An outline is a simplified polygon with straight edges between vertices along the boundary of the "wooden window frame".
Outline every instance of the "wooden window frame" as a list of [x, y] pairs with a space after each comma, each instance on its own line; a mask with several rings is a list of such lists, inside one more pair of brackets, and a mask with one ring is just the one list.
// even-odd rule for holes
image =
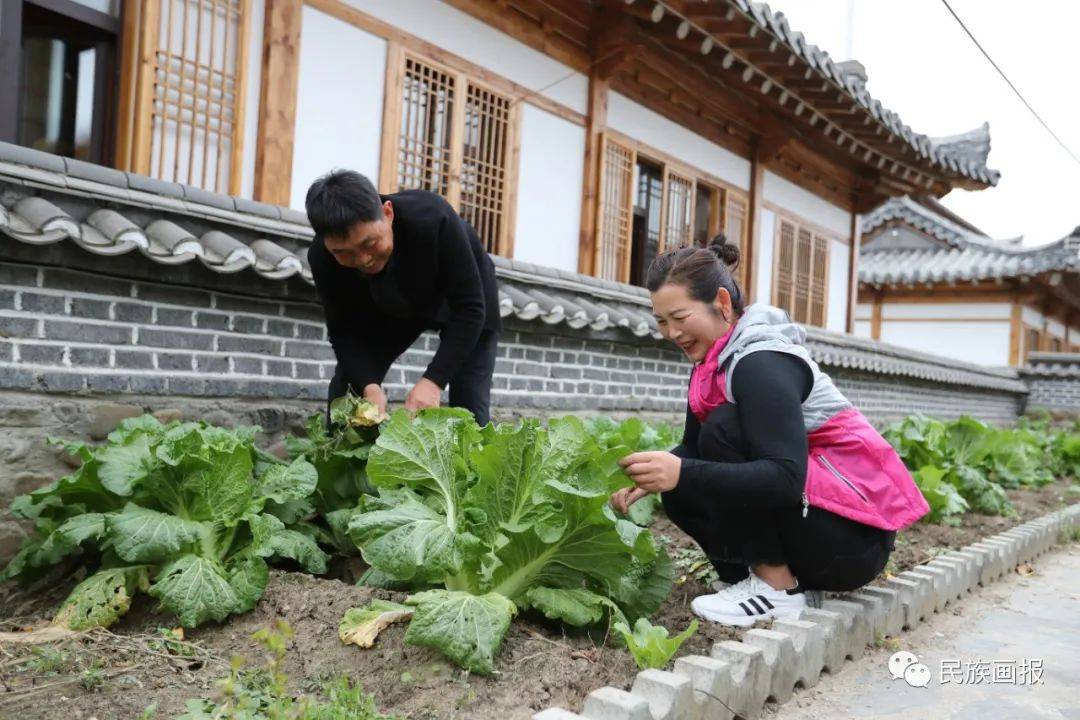
[[[773, 261], [770, 303], [784, 310], [779, 293], [779, 278], [781, 270], [781, 237], [784, 224], [788, 223], [794, 228], [791, 289], [793, 311], [794, 301], [798, 291], [798, 245], [801, 231], [810, 235], [810, 267], [808, 271], [810, 278], [810, 283], [806, 291], [807, 304], [805, 325], [827, 329], [829, 317], [829, 295], [831, 268], [831, 243], [840, 239], [835, 234], [826, 232], [819, 226], [804, 223], [798, 218], [788, 213], [777, 213], [773, 239]], [[814, 292], [816, 288], [814, 272], [814, 254], [819, 241], [824, 243], [824, 267], [821, 282], [823, 286], [821, 320], [820, 324], [812, 322]], [[795, 312], [789, 312], [793, 321], [798, 322]]]
[[[639, 158], [659, 166], [664, 177], [661, 204], [659, 253], [671, 248], [668, 237], [669, 223], [669, 180], [673, 177], [689, 182], [689, 203], [690, 220], [688, 233], [690, 243], [694, 242], [694, 215], [698, 185], [705, 185], [713, 191], [709, 222], [709, 238], [726, 228], [732, 201], [743, 207], [742, 235], [738, 240], [741, 258], [747, 257], [749, 221], [749, 193], [718, 177], [619, 132], [608, 129], [601, 133], [599, 180], [596, 196], [596, 212], [597, 220], [593, 250], [594, 275], [600, 277], [603, 234], [605, 230], [602, 217], [606, 178], [606, 149], [609, 143], [615, 143], [631, 152], [631, 167], [636, 167]], [[630, 276], [630, 263], [633, 223], [629, 222], [622, 240], [625, 255], [616, 282], [628, 283]], [[745, 290], [745, 281], [748, 271], [741, 262], [736, 277], [741, 289]], [[631, 181], [629, 202], [631, 213], [633, 208], [633, 184]]]
[[454, 78], [454, 102], [449, 130], [450, 140], [450, 160], [448, 190], [444, 197], [458, 211], [461, 206], [462, 169], [464, 162], [464, 137], [466, 97], [470, 86], [504, 97], [510, 102], [506, 129], [502, 195], [503, 221], [494, 244], [494, 254], [513, 258], [520, 157], [520, 145], [522, 114], [520, 104], [502, 83], [492, 83], [472, 72], [470, 68], [442, 54], [438, 56], [392, 40], [388, 45], [382, 124], [383, 128], [378, 183], [379, 191], [385, 194], [397, 191], [403, 105], [403, 84], [407, 59], [430, 66]]
[[[145, 0], [138, 2], [125, 3], [122, 28], [119, 109], [121, 121], [117, 130], [116, 163], [118, 168], [162, 179], [152, 166], [156, 111], [159, 27], [163, 3], [173, 0]], [[219, 151], [211, 191], [237, 195], [241, 193], [248, 77], [248, 55], [250, 51], [252, 17], [251, 0], [234, 0], [238, 4], [239, 24], [236, 30], [235, 66], [232, 82], [234, 89], [228, 151]], [[203, 143], [206, 137], [211, 112], [204, 112]], [[229, 161], [227, 175], [220, 170], [220, 162], [226, 156]], [[188, 142], [194, 145], [196, 115], [192, 119], [192, 129]], [[225, 114], [220, 102], [216, 120], [220, 126]], [[203, 65], [186, 60], [182, 64], [196, 64], [196, 74]], [[165, 81], [166, 93], [172, 77], [171, 73]], [[225, 136], [218, 132], [219, 144]], [[190, 166], [187, 180], [192, 180]], [[217, 72], [211, 68], [208, 77]], [[181, 177], [170, 181], [181, 182]], [[181, 143], [177, 140], [177, 152]]]

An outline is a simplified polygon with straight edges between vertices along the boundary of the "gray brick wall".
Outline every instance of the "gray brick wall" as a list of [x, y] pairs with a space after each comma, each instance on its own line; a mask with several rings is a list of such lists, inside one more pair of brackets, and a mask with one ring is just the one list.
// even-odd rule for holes
[[1031, 353], [1028, 364], [1021, 372], [1030, 389], [1026, 410], [1044, 410], [1072, 414], [1080, 414], [1080, 354], [1058, 353], [1046, 353]]
[[[232, 293], [220, 289], [151, 283], [143, 278], [128, 280], [80, 270], [0, 262], [0, 390], [69, 395], [97, 394], [301, 400], [319, 408], [336, 366], [316, 302], [239, 294], [249, 288], [238, 274]], [[652, 338], [636, 338], [623, 331], [594, 332], [506, 318], [493, 385], [494, 411], [653, 413], [678, 418], [685, 406], [685, 388], [690, 368], [681, 353]], [[947, 418], [965, 412], [998, 424], [1014, 420], [1024, 399], [1017, 395], [825, 366], [856, 405], [875, 422], [888, 422], [915, 410]], [[392, 401], [400, 401], [421, 375], [437, 347], [437, 337], [426, 333], [391, 368], [384, 384]], [[1062, 393], [1048, 385], [1036, 398]]]

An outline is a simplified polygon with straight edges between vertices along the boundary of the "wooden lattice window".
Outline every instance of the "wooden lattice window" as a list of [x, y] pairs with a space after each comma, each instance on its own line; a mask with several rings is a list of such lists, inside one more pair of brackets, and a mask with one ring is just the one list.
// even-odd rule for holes
[[447, 197], [450, 191], [451, 139], [455, 99], [456, 81], [455, 75], [406, 56], [401, 95], [400, 134], [396, 184], [396, 189], [425, 189]]
[[774, 304], [787, 311], [795, 322], [822, 327], [826, 324], [828, 296], [828, 269], [829, 239], [795, 223], [788, 219], [781, 217], [776, 239], [774, 281], [773, 286]]
[[507, 156], [512, 104], [507, 97], [470, 83], [466, 98], [460, 205], [462, 217], [474, 227], [491, 252], [495, 251], [504, 236]]
[[748, 264], [744, 261], [747, 257], [748, 241], [747, 235], [748, 227], [747, 219], [748, 213], [748, 199], [744, 196], [727, 190], [724, 208], [723, 229], [729, 243], [737, 244], [740, 249], [740, 256], [742, 260], [736, 270], [736, 279], [741, 289], [745, 290], [749, 271]]
[[[721, 186], [719, 182], [656, 151], [642, 147], [639, 153], [637, 144], [614, 133], [605, 133], [602, 138], [594, 269], [596, 277], [623, 282], [643, 282], [648, 267], [655, 255], [674, 248], [694, 245], [705, 246], [721, 229], [745, 253], [747, 202], [745, 196]], [[741, 282], [744, 277], [741, 264], [736, 278]]]
[[132, 79], [135, 90], [122, 93], [131, 104], [120, 111], [132, 111], [131, 127], [121, 126], [119, 164], [137, 172], [214, 191], [236, 194], [240, 191], [242, 161], [245, 87], [250, 17], [250, 0], [147, 0], [141, 3], [130, 3], [133, 12], [138, 12], [137, 39], [125, 39], [125, 47], [138, 48], [138, 58]]
[[663, 215], [663, 230], [659, 252], [663, 252], [674, 248], [692, 245], [695, 193], [695, 180], [685, 177], [669, 169], [665, 173]]
[[608, 280], [626, 282], [630, 267], [630, 239], [633, 205], [635, 153], [633, 149], [625, 146], [605, 136], [602, 143], [602, 176], [600, 186], [595, 272], [596, 276]]
[[512, 206], [516, 169], [514, 162], [518, 114], [511, 98], [475, 81], [464, 72], [393, 47], [390, 54], [388, 86], [391, 90], [385, 108], [384, 127], [397, 128], [396, 138], [390, 135], [393, 145], [384, 145], [380, 186], [385, 191], [423, 189], [441, 194], [475, 230], [489, 252], [507, 255], [511, 254]]

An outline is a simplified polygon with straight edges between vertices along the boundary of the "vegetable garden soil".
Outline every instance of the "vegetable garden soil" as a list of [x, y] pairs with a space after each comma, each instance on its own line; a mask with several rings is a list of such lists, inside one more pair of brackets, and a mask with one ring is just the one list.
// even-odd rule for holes
[[[381, 712], [415, 718], [475, 718], [479, 720], [523, 720], [552, 704], [579, 711], [585, 695], [604, 684], [629, 690], [637, 670], [628, 652], [596, 635], [570, 631], [531, 613], [516, 618], [497, 658], [498, 677], [468, 676], [433, 650], [404, 645], [405, 626], [395, 625], [383, 631], [374, 648], [366, 650], [341, 644], [336, 629], [346, 610], [376, 598], [402, 601], [403, 594], [355, 586], [345, 581], [274, 570], [263, 598], [252, 612], [185, 633], [189, 651], [199, 647], [199, 657], [189, 657], [160, 643], [160, 631], [170, 620], [154, 612], [152, 599], [138, 595], [131, 612], [109, 631], [95, 630], [49, 645], [0, 644], [0, 717], [116, 720], [141, 717], [148, 705], [157, 705], [153, 718], [172, 718], [182, 713], [187, 698], [216, 697], [218, 680], [226, 675], [232, 656], [245, 656], [249, 668], [263, 665], [266, 654], [250, 635], [282, 618], [294, 630], [284, 667], [294, 691], [309, 692], [330, 676], [346, 674], [372, 693]], [[964, 514], [958, 527], [920, 524], [900, 534], [888, 572], [901, 572], [946, 550], [955, 549], [1076, 500], [1068, 482], [1058, 482], [1036, 490], [1010, 490], [1008, 494], [1019, 514], [1017, 519]], [[691, 623], [690, 599], [711, 589], [690, 568], [694, 544], [661, 514], [651, 527], [677, 558], [677, 585], [653, 621], [677, 633]], [[22, 590], [10, 583], [0, 589], [0, 617], [4, 631], [44, 626], [78, 578], [64, 578], [62, 569], [39, 589]], [[703, 623], [678, 654], [707, 654], [714, 641], [739, 638], [743, 631]], [[354, 570], [339, 562], [337, 573], [350, 580]]]

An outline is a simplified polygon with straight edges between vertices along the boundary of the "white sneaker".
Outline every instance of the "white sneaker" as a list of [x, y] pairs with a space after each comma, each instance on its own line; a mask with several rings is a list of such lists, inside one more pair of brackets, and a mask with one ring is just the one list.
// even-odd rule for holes
[[717, 593], [697, 597], [691, 603], [692, 611], [701, 618], [718, 623], [740, 627], [748, 627], [760, 620], [770, 620], [779, 618], [798, 619], [807, 604], [804, 592], [798, 584], [794, 590], [775, 590], [752, 572], [749, 577]]

